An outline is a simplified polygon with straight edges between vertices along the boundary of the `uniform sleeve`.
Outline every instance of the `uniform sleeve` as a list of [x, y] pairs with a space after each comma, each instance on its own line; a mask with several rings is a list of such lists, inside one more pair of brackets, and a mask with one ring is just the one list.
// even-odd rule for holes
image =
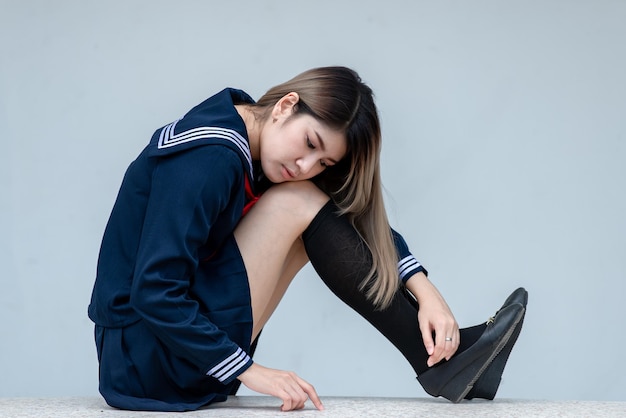
[[403, 284], [412, 276], [417, 273], [422, 272], [427, 275], [429, 275], [427, 271], [417, 260], [411, 253], [405, 240], [399, 233], [392, 228], [391, 230], [393, 238], [399, 257], [398, 266], [399, 277]]
[[153, 172], [152, 184], [137, 256], [137, 260], [131, 292], [131, 304], [155, 334], [173, 354], [191, 361], [207, 374], [213, 375], [223, 383], [230, 383], [253, 363], [248, 354], [205, 316], [199, 313], [200, 305], [189, 294], [190, 282], [198, 266], [198, 249], [206, 240], [218, 216], [231, 201], [233, 192], [241, 186], [244, 175], [239, 157], [230, 149], [220, 146], [204, 146], [159, 160]]

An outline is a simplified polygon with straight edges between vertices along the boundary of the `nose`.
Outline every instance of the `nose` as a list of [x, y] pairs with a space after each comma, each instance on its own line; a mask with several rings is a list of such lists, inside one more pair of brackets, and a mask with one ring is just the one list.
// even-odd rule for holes
[[297, 160], [297, 165], [299, 169], [299, 174], [304, 175], [306, 175], [310, 173], [312, 169], [316, 166], [317, 160], [314, 156], [307, 156], [301, 158]]

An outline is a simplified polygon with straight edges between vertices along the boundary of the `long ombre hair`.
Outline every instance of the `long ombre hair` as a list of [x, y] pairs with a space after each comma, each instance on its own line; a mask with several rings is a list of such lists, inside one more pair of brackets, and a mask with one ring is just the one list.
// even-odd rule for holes
[[345, 133], [347, 141], [347, 154], [339, 163], [327, 169], [312, 181], [329, 194], [340, 210], [340, 214], [346, 215], [366, 244], [372, 254], [372, 268], [360, 285], [360, 289], [365, 291], [368, 298], [380, 309], [386, 308], [392, 300], [399, 283], [397, 269], [398, 256], [393, 241], [383, 201], [380, 173], [381, 130], [372, 90], [364, 83], [356, 72], [346, 67], [322, 67], [309, 70], [284, 83], [272, 88], [253, 106], [261, 111], [257, 116], [261, 120], [266, 120], [276, 102], [291, 91], [299, 94], [299, 101], [295, 107], [293, 116], [307, 113], [331, 128]]

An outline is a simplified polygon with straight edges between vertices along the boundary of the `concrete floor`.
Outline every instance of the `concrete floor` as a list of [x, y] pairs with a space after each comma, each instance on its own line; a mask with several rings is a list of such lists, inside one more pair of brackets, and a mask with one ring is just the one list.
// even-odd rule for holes
[[498, 399], [494, 401], [474, 401], [452, 404], [442, 399], [422, 398], [380, 398], [326, 397], [322, 399], [326, 409], [322, 412], [316, 411], [309, 402], [304, 410], [284, 413], [279, 411], [280, 401], [274, 398], [262, 396], [231, 397], [227, 402], [216, 404], [201, 410], [184, 413], [165, 413], [122, 411], [111, 408], [100, 397], [48, 398], [0, 398], [0, 417], [14, 418], [25, 417], [84, 417], [115, 418], [138, 417], [283, 417], [339, 417], [343, 418], [360, 417], [476, 417], [626, 417], [626, 402], [566, 401], [543, 401]]

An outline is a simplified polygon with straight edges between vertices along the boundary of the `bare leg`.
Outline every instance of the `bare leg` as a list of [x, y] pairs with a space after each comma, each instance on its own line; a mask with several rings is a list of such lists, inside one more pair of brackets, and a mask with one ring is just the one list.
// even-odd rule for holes
[[[252, 341], [254, 341], [273, 312], [295, 275], [308, 260], [300, 236], [318, 212], [330, 199], [311, 182], [293, 182], [274, 186], [265, 193], [235, 229], [234, 234], [246, 268], [250, 292], [253, 321]], [[282, 410], [302, 409], [309, 398], [318, 409], [324, 408], [313, 386], [292, 372], [271, 369], [254, 363], [238, 377], [238, 380], [252, 390], [277, 397], [283, 401]]]
[[274, 186], [267, 191], [238, 225], [234, 234], [246, 267], [250, 289], [253, 318], [253, 341], [257, 336], [277, 306], [295, 275], [308, 261], [301, 238], [302, 233], [330, 198], [310, 182], [293, 182]]

